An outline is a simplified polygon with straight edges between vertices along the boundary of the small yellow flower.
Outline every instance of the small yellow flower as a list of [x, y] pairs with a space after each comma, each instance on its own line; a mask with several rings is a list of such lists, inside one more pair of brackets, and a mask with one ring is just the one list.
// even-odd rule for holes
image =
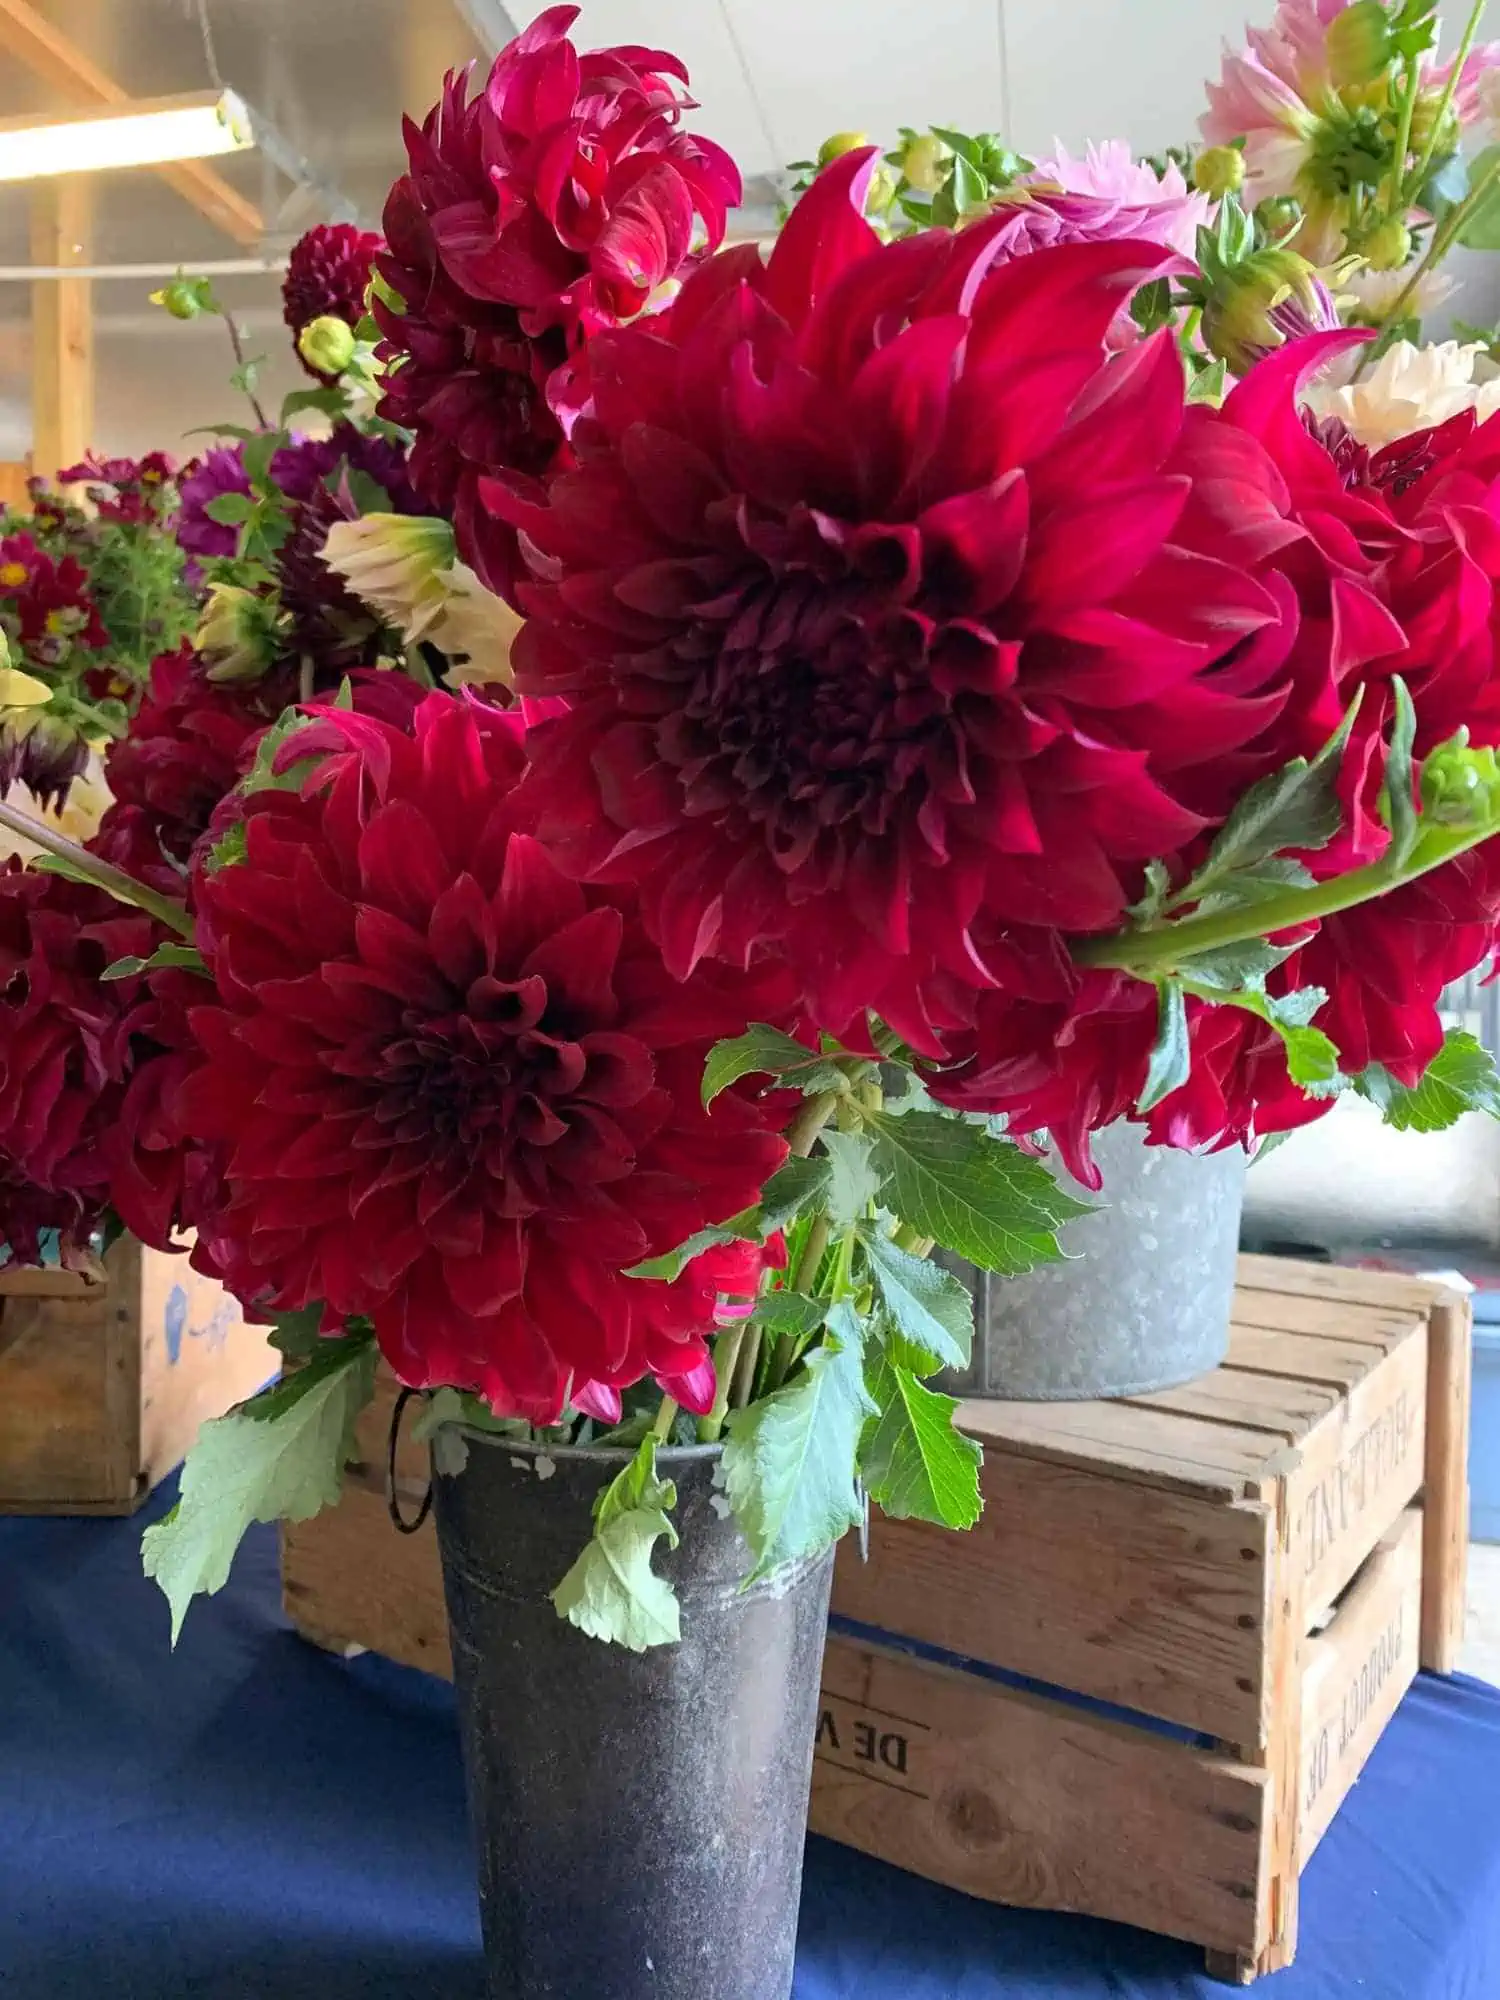
[[29, 572], [22, 563], [11, 561], [0, 565], [0, 586], [9, 589], [19, 589], [27, 583]]

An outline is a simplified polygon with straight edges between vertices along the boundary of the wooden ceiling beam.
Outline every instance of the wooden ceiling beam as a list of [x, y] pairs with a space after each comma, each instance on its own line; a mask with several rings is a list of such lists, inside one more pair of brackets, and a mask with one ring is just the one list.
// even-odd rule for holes
[[[129, 93], [26, 0], [0, 0], [0, 51], [12, 57], [71, 102], [86, 106], [117, 106], [131, 102]], [[260, 211], [203, 160], [163, 163], [149, 169], [171, 185], [195, 210], [240, 245], [251, 248], [260, 245], [266, 229]]]

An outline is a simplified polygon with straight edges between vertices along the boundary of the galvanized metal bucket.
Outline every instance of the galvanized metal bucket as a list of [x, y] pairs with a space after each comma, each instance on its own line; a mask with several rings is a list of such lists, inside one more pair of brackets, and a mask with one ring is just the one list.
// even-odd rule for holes
[[602, 1486], [630, 1461], [625, 1451], [535, 1448], [468, 1432], [468, 1465], [433, 1481], [467, 1784], [476, 1839], [489, 1992], [498, 2000], [785, 2000], [790, 1995], [832, 1551], [742, 1587], [752, 1559], [713, 1485], [718, 1446], [661, 1450], [658, 1469], [677, 1484], [678, 1548], [659, 1546], [654, 1565], [675, 1584], [681, 1607], [682, 1643], [637, 1654], [591, 1639], [558, 1618], [549, 1594], [592, 1534], [592, 1505]]
[[1012, 1280], [954, 1264], [976, 1293], [976, 1335], [972, 1367], [945, 1382], [951, 1393], [1008, 1400], [1065, 1401], [1127, 1396], [1179, 1384], [1219, 1366], [1227, 1351], [1246, 1164], [1241, 1148], [1199, 1156], [1144, 1144], [1141, 1127], [1121, 1121], [1094, 1137], [1094, 1154], [1104, 1178], [1100, 1195], [1079, 1187], [1054, 1158], [1049, 1163], [1063, 1185], [1096, 1209], [1062, 1228], [1060, 1239], [1068, 1259]]

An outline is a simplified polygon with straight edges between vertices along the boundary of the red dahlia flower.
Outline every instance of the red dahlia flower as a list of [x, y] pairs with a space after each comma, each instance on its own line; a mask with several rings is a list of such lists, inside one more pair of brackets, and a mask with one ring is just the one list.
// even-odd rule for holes
[[[148, 956], [162, 939], [161, 927], [98, 890], [22, 867], [14, 858], [0, 874], [0, 1237], [16, 1257], [36, 1262], [38, 1228], [60, 1227], [74, 1251], [83, 1247], [107, 1200], [145, 1241], [163, 1243], [177, 1204], [182, 1161], [169, 1153], [161, 1128], [133, 1087], [141, 1071], [160, 1050], [152, 1031], [160, 1021], [160, 1004], [143, 978], [104, 982], [103, 970], [124, 956]], [[139, 1143], [143, 1137], [155, 1157], [143, 1163]]]
[[851, 154], [826, 171], [796, 208], [766, 266], [751, 247], [722, 254], [693, 274], [668, 312], [590, 342], [595, 407], [572, 437], [579, 464], [535, 493], [516, 480], [488, 488], [494, 507], [522, 532], [532, 568], [514, 660], [522, 693], [572, 704], [534, 731], [530, 780], [542, 833], [580, 874], [638, 881], [647, 922], [679, 976], [707, 954], [741, 963], [764, 942], [798, 964], [822, 1024], [837, 1032], [869, 1005], [925, 1050], [995, 976], [986, 941], [1013, 923], [1093, 932], [1119, 923], [1146, 859], [1180, 849], [1204, 827], [1178, 777], [1254, 737], [1286, 697], [1260, 698], [1260, 665], [1215, 671], [1283, 613], [1276, 599], [1232, 563], [1178, 546], [1174, 533], [1191, 481], [1167, 465], [1183, 423], [1183, 372], [1169, 336], [1106, 363], [1102, 341], [1123, 296], [1171, 263], [1171, 253], [1127, 241], [1044, 250], [999, 266], [1008, 218], [881, 245], [858, 210], [871, 156]]
[[378, 268], [402, 305], [375, 302], [387, 368], [384, 414], [415, 432], [413, 475], [434, 507], [454, 520], [461, 555], [493, 589], [508, 595], [517, 570], [514, 536], [478, 504], [477, 480], [485, 473], [543, 474], [563, 449], [563, 428], [549, 406], [549, 384], [566, 401], [564, 361], [582, 335], [640, 313], [693, 256], [695, 221], [711, 246], [722, 240], [727, 209], [740, 199], [739, 173], [721, 149], [680, 129], [686, 73], [672, 56], [627, 46], [578, 55], [566, 37], [579, 8], [554, 6], [500, 53], [481, 92], [468, 101], [469, 71], [456, 72], [421, 129], [406, 126], [410, 172], [393, 186], [383, 219], [389, 247]]
[[219, 994], [191, 1015], [205, 1058], [178, 1097], [187, 1127], [228, 1153], [222, 1231], [233, 1242], [234, 1283], [249, 1304], [293, 1309], [324, 1300], [331, 1320], [369, 1314], [386, 1355], [406, 1383], [472, 1387], [502, 1410], [551, 1423], [569, 1400], [608, 1411], [614, 1393], [650, 1371], [699, 1409], [710, 1401], [705, 1318], [690, 1277], [669, 1288], [622, 1273], [751, 1202], [786, 1152], [762, 1105], [727, 1095], [705, 1112], [699, 1088], [707, 1047], [782, 1001], [767, 981], [715, 975], [678, 987], [646, 939], [627, 895], [585, 889], [564, 879], [517, 813], [512, 792], [524, 761], [518, 720], [440, 693], [416, 710], [414, 732], [332, 710], [296, 749], [332, 750], [302, 792], [260, 791], [246, 802], [246, 860], [200, 876], [200, 936]]
[[337, 379], [314, 367], [303, 354], [297, 338], [316, 318], [333, 317], [355, 329], [364, 317], [374, 258], [383, 247], [381, 237], [346, 223], [318, 225], [306, 232], [292, 248], [283, 283], [283, 317], [296, 343], [298, 357], [307, 372], [327, 383]]

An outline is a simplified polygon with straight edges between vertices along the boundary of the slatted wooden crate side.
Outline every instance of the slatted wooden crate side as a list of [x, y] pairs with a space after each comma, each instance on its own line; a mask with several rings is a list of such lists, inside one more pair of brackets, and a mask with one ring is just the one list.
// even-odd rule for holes
[[0, 1512], [130, 1513], [187, 1453], [202, 1423], [252, 1393], [274, 1374], [278, 1359], [262, 1328], [250, 1328], [219, 1285], [191, 1269], [185, 1256], [165, 1256], [124, 1237], [107, 1253], [104, 1282], [57, 1270], [0, 1272]]
[[400, 1535], [390, 1520], [383, 1491], [358, 1474], [347, 1476], [340, 1504], [304, 1522], [283, 1524], [281, 1531], [282, 1590], [286, 1615], [304, 1637], [332, 1652], [372, 1649], [400, 1663], [451, 1678], [451, 1656], [435, 1528], [430, 1518], [414, 1536]]
[[834, 1634], [825, 1657], [822, 1704], [813, 1776], [810, 1828], [917, 1874], [994, 1902], [1090, 1914], [1136, 1925], [1236, 1954], [1256, 1955], [1269, 1937], [1268, 1846], [1272, 1800], [1267, 1774], [1155, 1732], [1112, 1721], [1065, 1702]]

